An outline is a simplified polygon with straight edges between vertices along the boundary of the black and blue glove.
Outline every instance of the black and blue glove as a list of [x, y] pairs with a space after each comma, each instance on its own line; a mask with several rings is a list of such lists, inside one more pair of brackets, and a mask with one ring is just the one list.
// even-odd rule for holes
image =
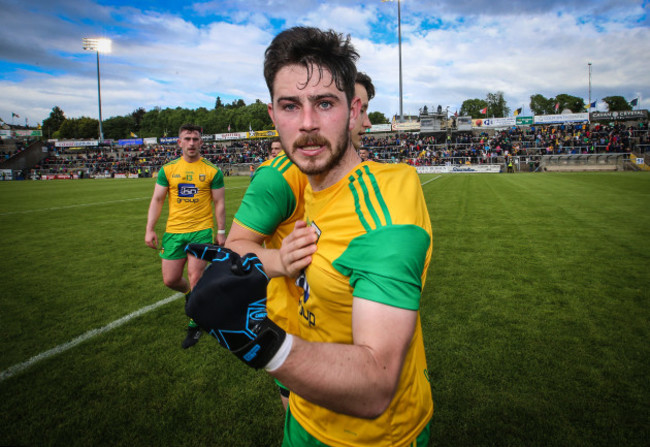
[[248, 365], [256, 369], [265, 367], [281, 347], [287, 334], [267, 317], [266, 304], [266, 290], [269, 279], [264, 271], [261, 261], [253, 253], [242, 256], [226, 248], [210, 244], [189, 244], [184, 251], [201, 259], [211, 262], [191, 292], [185, 306], [186, 314], [202, 328], [216, 338], [220, 345], [229, 350]]

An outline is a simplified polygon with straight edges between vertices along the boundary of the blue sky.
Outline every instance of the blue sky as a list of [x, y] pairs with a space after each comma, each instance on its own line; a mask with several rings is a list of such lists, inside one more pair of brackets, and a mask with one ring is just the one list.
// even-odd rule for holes
[[[81, 0], [0, 0], [3, 22], [0, 32], [0, 119], [18, 124], [42, 122], [56, 105], [69, 117], [98, 116], [96, 54], [82, 50], [82, 37], [106, 37], [113, 40], [112, 53], [100, 56], [103, 118], [128, 114], [138, 108], [213, 107], [218, 95], [225, 103], [241, 97], [247, 104], [259, 99], [267, 103], [269, 96], [262, 74], [263, 53], [272, 38], [282, 29], [297, 25], [318, 26], [350, 35], [361, 56], [358, 67], [372, 77], [378, 93], [369, 108], [390, 117], [399, 112], [399, 84], [397, 22], [397, 2], [327, 0], [165, 1]], [[523, 106], [526, 113], [531, 95], [539, 93], [547, 97], [565, 93], [587, 99], [589, 89], [588, 62], [592, 63], [591, 92], [592, 101], [611, 95], [640, 100], [640, 108], [650, 108], [650, 0], [437, 0], [401, 0], [403, 88], [404, 114], [417, 114], [421, 106], [449, 108], [452, 113], [467, 99], [485, 98], [488, 93], [503, 92], [511, 111]], [[606, 109], [601, 101], [596, 108]]]

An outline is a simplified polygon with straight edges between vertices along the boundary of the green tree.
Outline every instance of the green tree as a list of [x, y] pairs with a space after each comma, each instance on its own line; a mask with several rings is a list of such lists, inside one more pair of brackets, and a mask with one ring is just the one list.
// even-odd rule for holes
[[566, 94], [558, 94], [555, 99], [555, 103], [559, 103], [559, 111], [564, 111], [562, 110], [569, 109], [574, 113], [585, 112], [585, 104], [583, 98], [581, 98]]
[[142, 131], [141, 127], [143, 119], [146, 113], [145, 109], [141, 107], [140, 107], [133, 112], [132, 111], [131, 116], [133, 120], [134, 127], [133, 127], [132, 131], [141, 137], [144, 135], [139, 135], [143, 132]]
[[504, 97], [504, 92], [499, 91], [495, 93], [487, 93], [486, 99], [488, 110], [488, 115], [492, 117], [504, 117], [509, 116], [510, 110]]
[[390, 122], [382, 112], [375, 111], [368, 114], [368, 117], [370, 121], [373, 125], [376, 124], [389, 124]]
[[[103, 122], [103, 130], [105, 138], [114, 140], [131, 138], [130, 134], [134, 131], [135, 125], [133, 115], [111, 117]], [[138, 136], [142, 136], [139, 133]]]
[[98, 120], [87, 117], [77, 118], [67, 119], [64, 121], [59, 129], [60, 138], [71, 139], [87, 139], [98, 138], [99, 135]]
[[61, 126], [66, 119], [65, 115], [62, 109], [57, 106], [55, 106], [52, 110], [48, 118], [45, 119], [42, 124], [42, 133], [44, 138], [52, 138], [54, 133], [58, 131]]
[[633, 109], [631, 105], [621, 96], [609, 96], [602, 99], [608, 106], [608, 111], [628, 111]]
[[529, 105], [531, 110], [534, 115], [546, 115], [554, 113], [554, 109], [555, 101], [551, 98], [547, 98], [540, 94], [535, 94], [530, 97], [530, 103]]
[[215, 106], [214, 108], [218, 110], [219, 109], [223, 108], [224, 106], [222, 102], [220, 97], [218, 96], [216, 99]]
[[487, 101], [480, 99], [476, 98], [466, 100], [462, 103], [460, 112], [460, 116], [470, 116], [475, 119], [482, 118], [486, 117], [480, 111], [488, 106]]

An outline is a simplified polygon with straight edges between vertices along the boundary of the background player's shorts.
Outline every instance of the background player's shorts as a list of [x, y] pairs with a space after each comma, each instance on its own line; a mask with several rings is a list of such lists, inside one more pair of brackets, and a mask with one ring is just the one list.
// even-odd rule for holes
[[186, 245], [190, 243], [197, 243], [212, 244], [214, 241], [213, 229], [211, 228], [195, 232], [185, 233], [164, 233], [162, 241], [162, 248], [160, 252], [160, 256], [161, 258], [170, 260], [183, 259], [187, 257], [185, 250]]
[[279, 389], [281, 396], [288, 398], [289, 398], [290, 394], [290, 390], [279, 381], [280, 380], [275, 379], [275, 382]]

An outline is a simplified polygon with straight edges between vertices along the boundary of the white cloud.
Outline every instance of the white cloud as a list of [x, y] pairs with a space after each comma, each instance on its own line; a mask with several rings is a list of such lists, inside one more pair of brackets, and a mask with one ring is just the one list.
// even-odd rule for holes
[[[269, 0], [181, 3], [172, 10], [141, 10], [120, 0], [101, 7], [89, 0], [57, 2], [57, 8], [43, 0], [27, 3], [5, 0], [3, 12], [6, 18], [0, 31], [0, 117], [9, 121], [12, 112], [28, 117], [31, 123], [45, 119], [54, 105], [62, 108], [68, 117], [97, 116], [96, 58], [81, 50], [81, 38], [96, 33], [113, 38], [113, 53], [101, 57], [103, 117], [125, 115], [140, 107], [213, 107], [217, 95], [228, 101], [238, 97], [250, 102], [269, 99], [262, 73], [263, 53], [279, 26], [310, 25], [350, 33], [361, 56], [358, 68], [372, 76], [377, 92], [369, 110], [382, 112], [388, 117], [399, 112], [399, 87], [396, 6], [375, 1]], [[485, 98], [486, 94], [502, 90], [511, 109], [528, 105], [530, 96], [539, 93], [548, 97], [563, 93], [588, 98], [588, 62], [592, 62], [592, 100], [619, 94], [629, 100], [641, 96], [641, 106], [650, 107], [650, 80], [648, 8], [641, 0], [581, 0], [519, 1], [502, 0], [446, 1], [402, 0], [402, 16], [404, 113], [416, 113], [421, 106], [459, 108], [465, 99]], [[216, 20], [227, 16], [227, 22]]]

